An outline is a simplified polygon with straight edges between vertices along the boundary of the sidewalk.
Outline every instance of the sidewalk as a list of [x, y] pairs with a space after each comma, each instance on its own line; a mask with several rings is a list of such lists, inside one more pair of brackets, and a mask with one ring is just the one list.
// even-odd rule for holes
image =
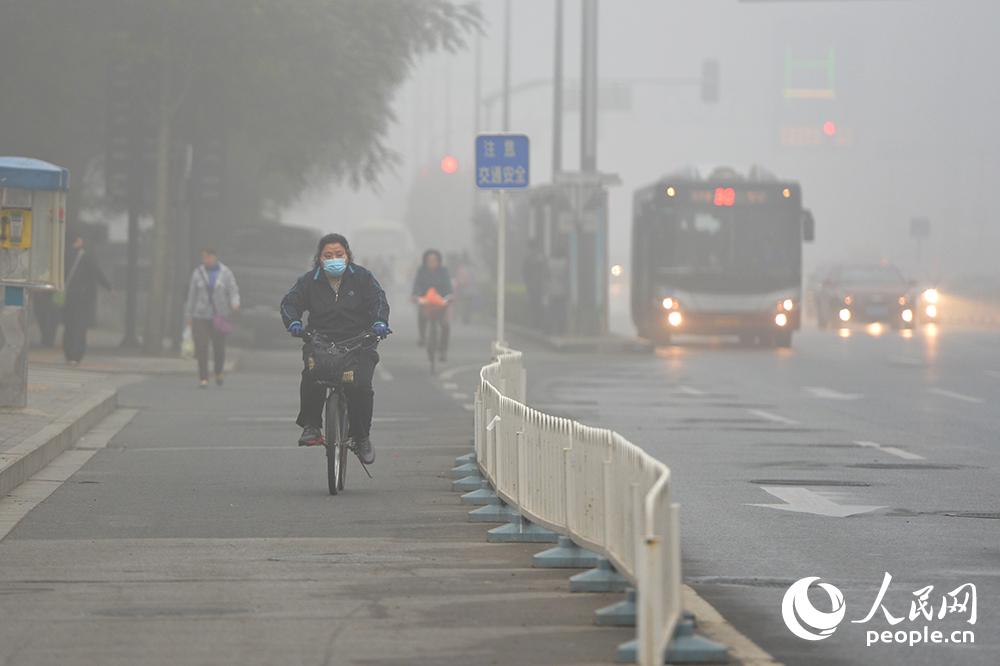
[[138, 378], [130, 375], [119, 375], [43, 367], [29, 364], [27, 407], [19, 409], [0, 408], [0, 497], [4, 496], [74, 444], [79, 437], [117, 408], [117, 388]]

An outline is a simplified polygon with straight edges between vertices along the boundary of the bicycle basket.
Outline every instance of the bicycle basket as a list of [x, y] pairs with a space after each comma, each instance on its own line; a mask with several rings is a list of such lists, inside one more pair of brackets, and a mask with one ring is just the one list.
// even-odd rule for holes
[[305, 357], [307, 375], [312, 381], [337, 384], [352, 383], [354, 379], [355, 351], [326, 343], [314, 343], [309, 346]]

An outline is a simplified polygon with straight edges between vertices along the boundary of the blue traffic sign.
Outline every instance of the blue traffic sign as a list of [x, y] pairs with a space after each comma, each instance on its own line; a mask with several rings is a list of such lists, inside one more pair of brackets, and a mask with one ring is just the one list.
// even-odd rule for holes
[[522, 134], [481, 134], [476, 137], [476, 186], [481, 189], [526, 189], [530, 183], [530, 147], [529, 136]]

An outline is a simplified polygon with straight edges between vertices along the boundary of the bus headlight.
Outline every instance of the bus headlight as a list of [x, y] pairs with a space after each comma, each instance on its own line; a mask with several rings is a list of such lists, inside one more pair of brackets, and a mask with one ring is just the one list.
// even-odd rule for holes
[[913, 320], [913, 311], [908, 308], [901, 310], [901, 316], [902, 320], [906, 323], [911, 323]]
[[843, 308], [839, 311], [838, 316], [841, 321], [846, 323], [846, 322], [850, 321], [851, 317], [851, 311], [847, 308]]
[[782, 327], [786, 326], [788, 322], [788, 318], [786, 314], [782, 312], [775, 315], [774, 320], [775, 323], [778, 327]]
[[927, 317], [933, 319], [938, 316], [938, 310], [936, 305], [932, 304], [928, 304], [925, 308], [925, 313]]
[[794, 309], [794, 301], [790, 298], [785, 298], [781, 303], [781, 307], [784, 311], [789, 312]]
[[668, 323], [673, 327], [677, 327], [681, 324], [683, 319], [681, 313], [675, 310], [670, 312], [667, 318]]
[[938, 291], [934, 288], [929, 288], [922, 293], [922, 297], [924, 301], [930, 304], [937, 304], [939, 299], [939, 295]]

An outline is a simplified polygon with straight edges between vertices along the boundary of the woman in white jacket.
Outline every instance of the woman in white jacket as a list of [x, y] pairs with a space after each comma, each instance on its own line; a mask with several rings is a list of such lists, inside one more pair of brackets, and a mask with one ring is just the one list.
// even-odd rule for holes
[[215, 382], [222, 387], [225, 359], [225, 337], [232, 331], [231, 315], [240, 309], [240, 296], [234, 273], [219, 260], [215, 249], [207, 248], [201, 252], [202, 262], [192, 273], [185, 309], [186, 323], [191, 329], [199, 371], [199, 386], [205, 389], [208, 385], [208, 347], [210, 342], [213, 349]]

